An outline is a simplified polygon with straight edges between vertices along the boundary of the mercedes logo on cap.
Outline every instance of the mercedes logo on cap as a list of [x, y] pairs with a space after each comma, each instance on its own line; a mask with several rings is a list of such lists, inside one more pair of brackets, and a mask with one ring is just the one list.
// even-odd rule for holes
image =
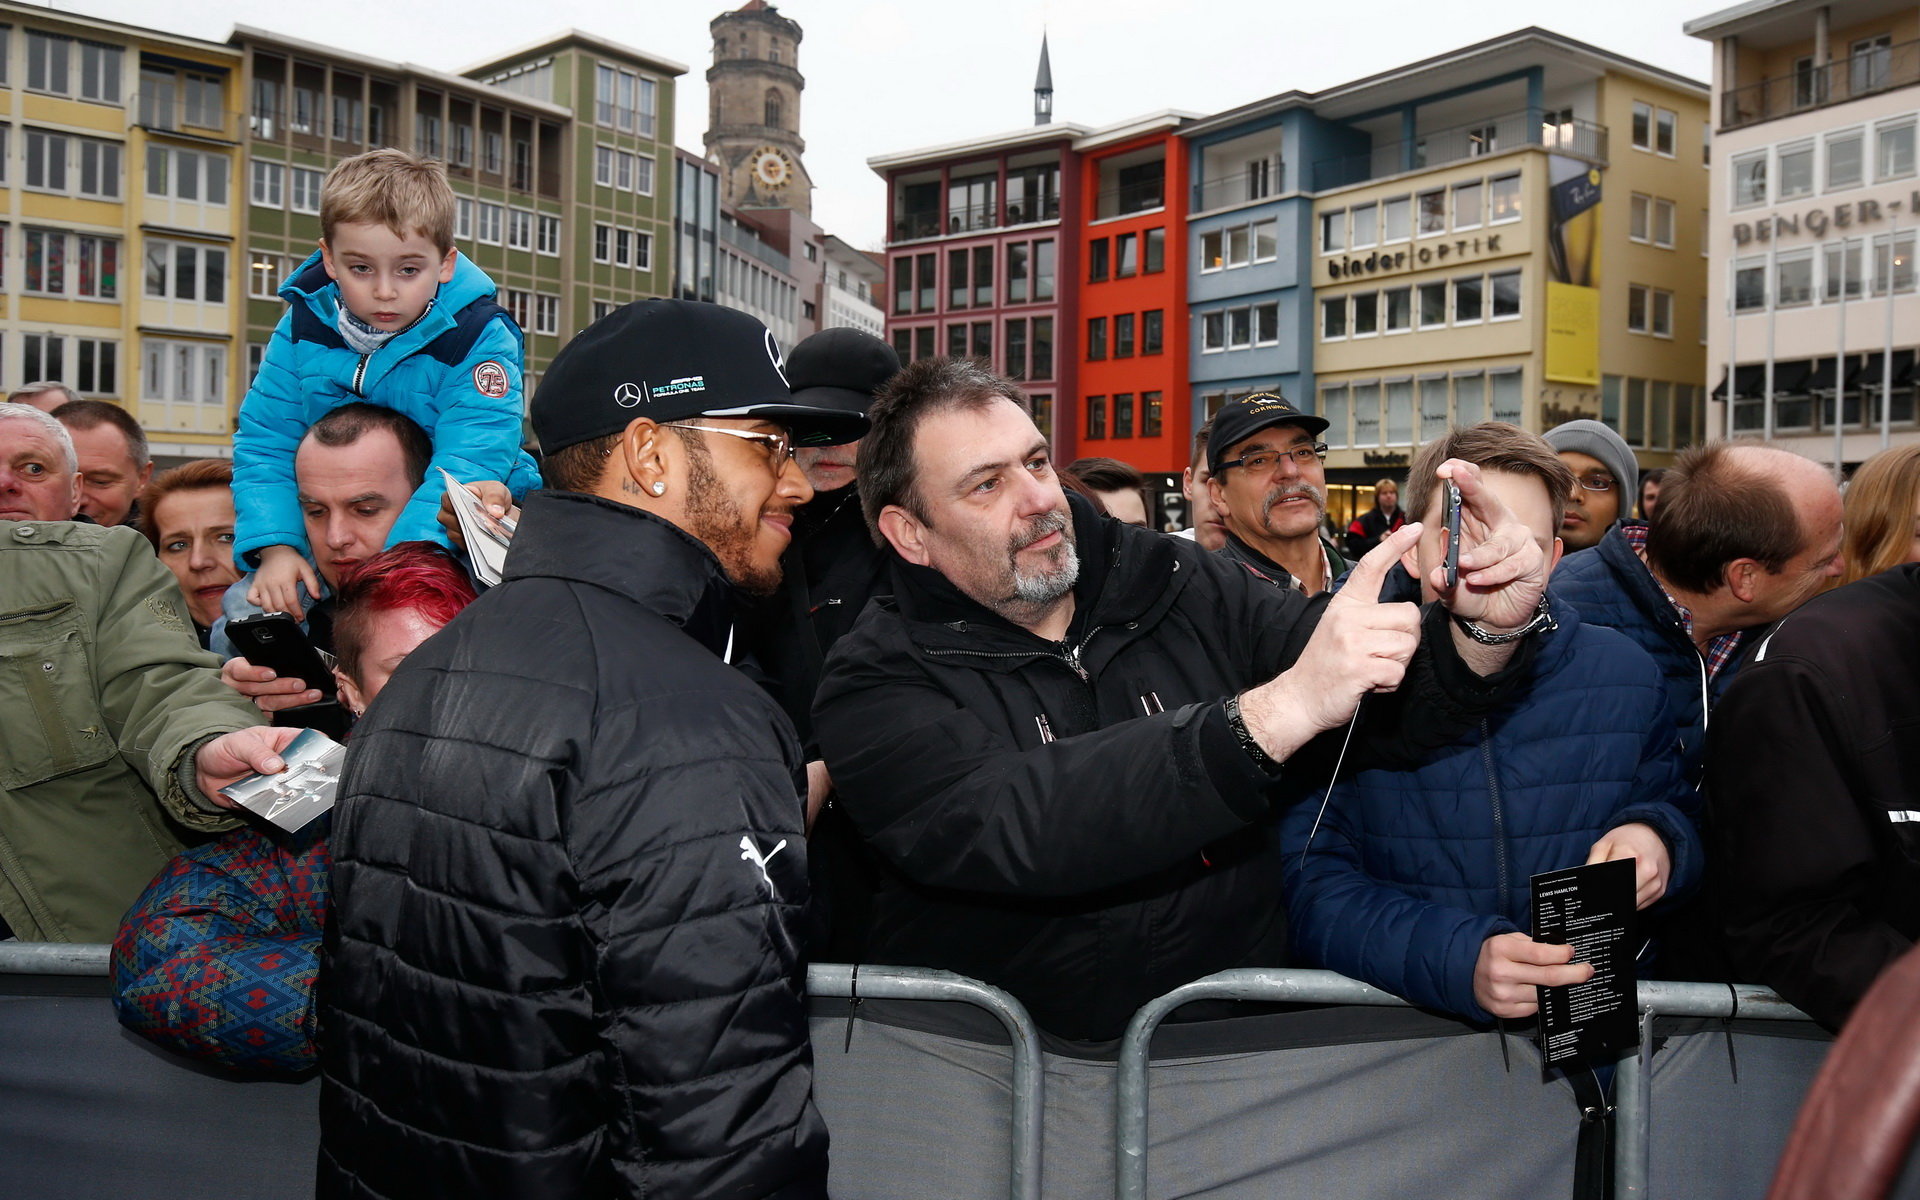
[[632, 408], [642, 403], [645, 398], [645, 393], [642, 387], [630, 382], [626, 382], [619, 385], [614, 391], [613, 396], [617, 404], [624, 408]]
[[785, 386], [792, 388], [785, 372], [785, 362], [772, 331], [768, 330], [764, 334], [765, 346], [773, 367]]

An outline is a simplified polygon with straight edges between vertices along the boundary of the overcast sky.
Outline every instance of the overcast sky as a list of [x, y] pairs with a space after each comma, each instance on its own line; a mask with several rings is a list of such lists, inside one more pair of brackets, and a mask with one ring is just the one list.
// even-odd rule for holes
[[[1162, 0], [981, 0], [959, 5], [913, 0], [789, 0], [778, 8], [804, 28], [799, 66], [808, 81], [801, 106], [805, 161], [816, 185], [814, 216], [825, 228], [864, 248], [879, 249], [884, 229], [884, 187], [865, 162], [871, 156], [1012, 130], [1032, 123], [1032, 86], [1043, 27], [1051, 43], [1056, 119], [1096, 127], [1170, 107], [1209, 114], [1292, 89], [1314, 91], [1500, 35], [1532, 24], [1701, 80], [1710, 77], [1710, 44], [1682, 34], [1681, 23], [1724, 7], [1641, 0], [1482, 7], [1400, 0], [1348, 0], [1310, 5], [1269, 0], [1210, 0], [1173, 14]], [[557, 4], [512, 0], [323, 0], [290, 8], [263, 0], [63, 0], [52, 7], [221, 41], [238, 22], [372, 56], [452, 71], [571, 26], [676, 60], [691, 68], [679, 81], [678, 145], [700, 153], [706, 112], [705, 73], [712, 51], [707, 22], [725, 6], [688, 0], [571, 0]]]

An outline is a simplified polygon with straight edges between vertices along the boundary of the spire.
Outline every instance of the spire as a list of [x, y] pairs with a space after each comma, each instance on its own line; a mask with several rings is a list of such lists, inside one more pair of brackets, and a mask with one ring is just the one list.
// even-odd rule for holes
[[1034, 104], [1035, 126], [1048, 125], [1052, 119], [1052, 101], [1053, 91], [1047, 38], [1044, 31], [1034, 91], [1035, 100]]

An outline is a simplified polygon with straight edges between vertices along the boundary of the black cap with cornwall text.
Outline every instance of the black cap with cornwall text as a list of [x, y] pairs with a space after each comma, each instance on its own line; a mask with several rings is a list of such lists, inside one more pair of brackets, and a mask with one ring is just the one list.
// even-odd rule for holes
[[579, 333], [556, 355], [539, 384], [530, 406], [532, 424], [543, 454], [620, 431], [640, 416], [664, 423], [700, 416], [764, 419], [786, 425], [798, 445], [833, 445], [861, 438], [869, 425], [863, 413], [794, 402], [781, 353], [771, 331], [750, 315], [714, 304], [673, 299], [649, 299], [622, 306]]

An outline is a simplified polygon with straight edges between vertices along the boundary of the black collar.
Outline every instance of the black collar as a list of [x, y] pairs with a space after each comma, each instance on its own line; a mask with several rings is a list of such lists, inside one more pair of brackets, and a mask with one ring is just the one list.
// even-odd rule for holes
[[632, 507], [589, 494], [542, 490], [529, 495], [503, 571], [503, 582], [526, 578], [554, 578], [604, 589], [650, 610], [681, 627], [717, 654], [723, 653], [731, 632], [736, 595], [719, 561], [705, 544], [666, 520]]

